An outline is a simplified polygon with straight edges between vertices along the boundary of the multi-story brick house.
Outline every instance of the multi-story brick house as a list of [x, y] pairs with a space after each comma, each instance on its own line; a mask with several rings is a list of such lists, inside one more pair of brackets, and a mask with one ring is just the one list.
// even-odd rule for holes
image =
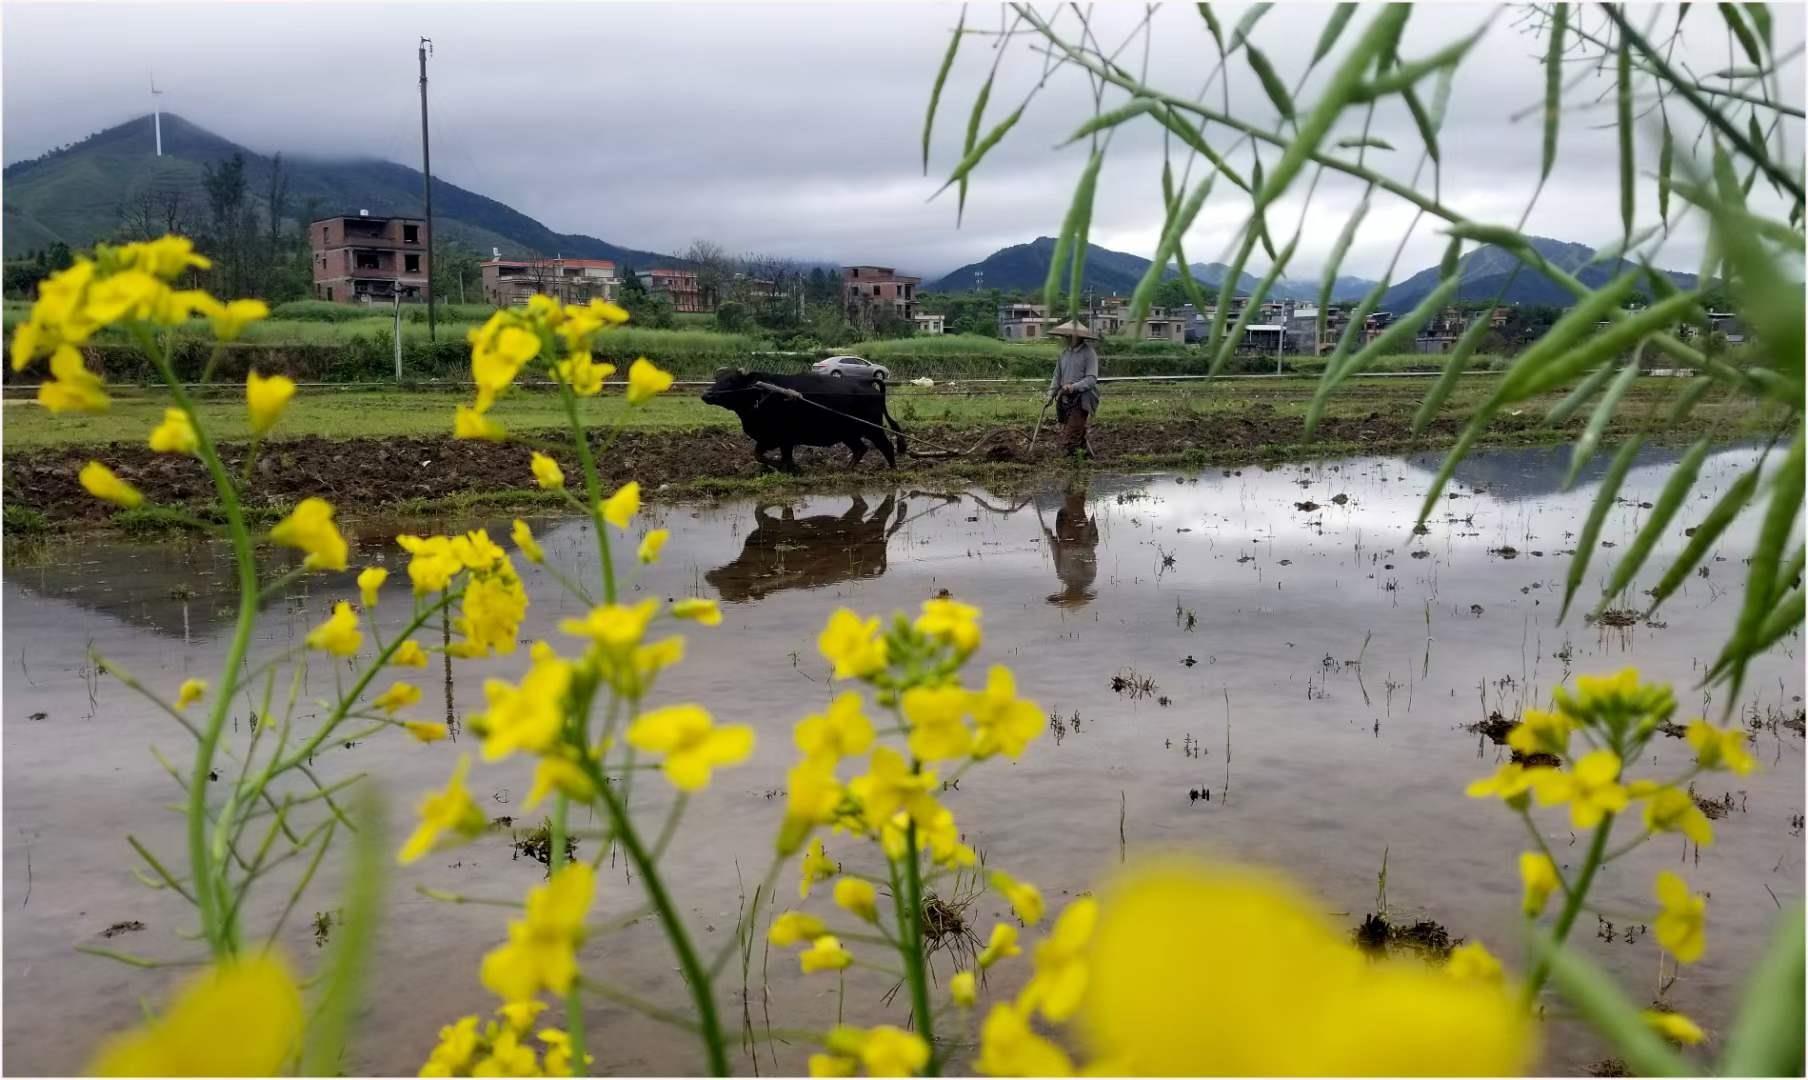
[[424, 300], [430, 268], [425, 239], [425, 220], [407, 217], [378, 217], [361, 210], [357, 215], [344, 215], [316, 220], [309, 224], [314, 290], [316, 298], [341, 303], [359, 303]]
[[523, 304], [534, 294], [545, 294], [566, 303], [585, 303], [593, 299], [615, 300], [620, 283], [612, 260], [553, 257], [511, 259], [496, 255], [481, 265], [484, 298], [487, 302], [499, 307]]
[[664, 297], [670, 301], [675, 312], [686, 313], [699, 313], [713, 310], [713, 300], [704, 296], [698, 275], [695, 271], [659, 268], [639, 272], [636, 275], [646, 292], [656, 297]]
[[843, 292], [849, 319], [857, 325], [870, 321], [873, 310], [888, 310], [899, 319], [913, 322], [918, 310], [917, 288], [921, 282], [921, 278], [897, 274], [894, 268], [868, 265], [842, 267]]

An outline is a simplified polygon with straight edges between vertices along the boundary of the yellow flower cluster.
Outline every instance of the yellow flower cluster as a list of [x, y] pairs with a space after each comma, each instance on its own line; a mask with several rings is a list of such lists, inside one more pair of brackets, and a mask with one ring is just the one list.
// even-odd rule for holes
[[180, 986], [167, 1008], [135, 1029], [108, 1038], [87, 1069], [91, 1076], [272, 1076], [292, 1068], [305, 1022], [301, 993], [284, 959], [276, 952], [255, 949], [239, 959], [220, 962]]
[[[546, 1007], [542, 1001], [504, 1003], [497, 1011], [498, 1018], [481, 1025], [478, 1016], [468, 1015], [440, 1029], [438, 1042], [418, 1074], [423, 1077], [487, 1076], [548, 1077], [568, 1077], [574, 1075], [569, 1034], [557, 1028], [541, 1028], [534, 1036], [545, 1048], [537, 1054], [527, 1036], [540, 1012]], [[586, 1054], [586, 1065], [595, 1059]]]

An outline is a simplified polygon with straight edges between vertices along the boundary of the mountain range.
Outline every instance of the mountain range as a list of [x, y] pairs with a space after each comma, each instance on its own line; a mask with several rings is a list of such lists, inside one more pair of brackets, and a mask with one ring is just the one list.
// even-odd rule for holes
[[[1003, 248], [977, 262], [964, 265], [925, 287], [926, 291], [958, 291], [972, 289], [979, 280], [985, 288], [1031, 293], [1042, 288], [1057, 240], [1044, 236], [1031, 242]], [[1146, 274], [1152, 260], [1089, 243], [1083, 274], [1083, 288], [1119, 295], [1129, 295]], [[1316, 300], [1321, 282], [1283, 279], [1276, 282], [1269, 295], [1277, 299]], [[1348, 276], [1336, 278], [1332, 298], [1336, 301], [1355, 300], [1371, 289], [1374, 281]], [[1215, 289], [1220, 287], [1230, 268], [1223, 263], [1189, 263], [1192, 278]], [[1236, 292], [1247, 295], [1260, 283], [1257, 276], [1244, 272], [1238, 278]], [[1170, 266], [1163, 277], [1178, 277], [1178, 266]]]

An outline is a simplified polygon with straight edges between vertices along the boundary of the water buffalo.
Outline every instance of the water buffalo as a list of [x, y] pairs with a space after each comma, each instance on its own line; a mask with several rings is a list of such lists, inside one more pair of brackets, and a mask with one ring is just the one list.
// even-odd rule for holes
[[[754, 371], [726, 369], [718, 371], [714, 384], [701, 395], [704, 403], [730, 409], [740, 417], [744, 432], [755, 441], [754, 454], [763, 466], [776, 467], [767, 455], [774, 447], [782, 451], [777, 467], [796, 472], [793, 451], [795, 446], [830, 446], [844, 443], [852, 453], [851, 465], [858, 465], [869, 443], [880, 450], [890, 467], [896, 468], [896, 454], [905, 452], [905, 438], [901, 426], [887, 411], [884, 383], [812, 374], [785, 375]], [[896, 451], [887, 433], [887, 427], [896, 437]]]

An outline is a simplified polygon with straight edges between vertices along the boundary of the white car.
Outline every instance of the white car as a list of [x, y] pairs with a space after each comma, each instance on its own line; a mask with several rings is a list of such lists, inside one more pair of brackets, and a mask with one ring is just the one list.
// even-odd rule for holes
[[889, 378], [889, 370], [885, 367], [856, 356], [844, 355], [825, 358], [812, 365], [811, 372], [837, 377], [870, 378], [883, 382]]

